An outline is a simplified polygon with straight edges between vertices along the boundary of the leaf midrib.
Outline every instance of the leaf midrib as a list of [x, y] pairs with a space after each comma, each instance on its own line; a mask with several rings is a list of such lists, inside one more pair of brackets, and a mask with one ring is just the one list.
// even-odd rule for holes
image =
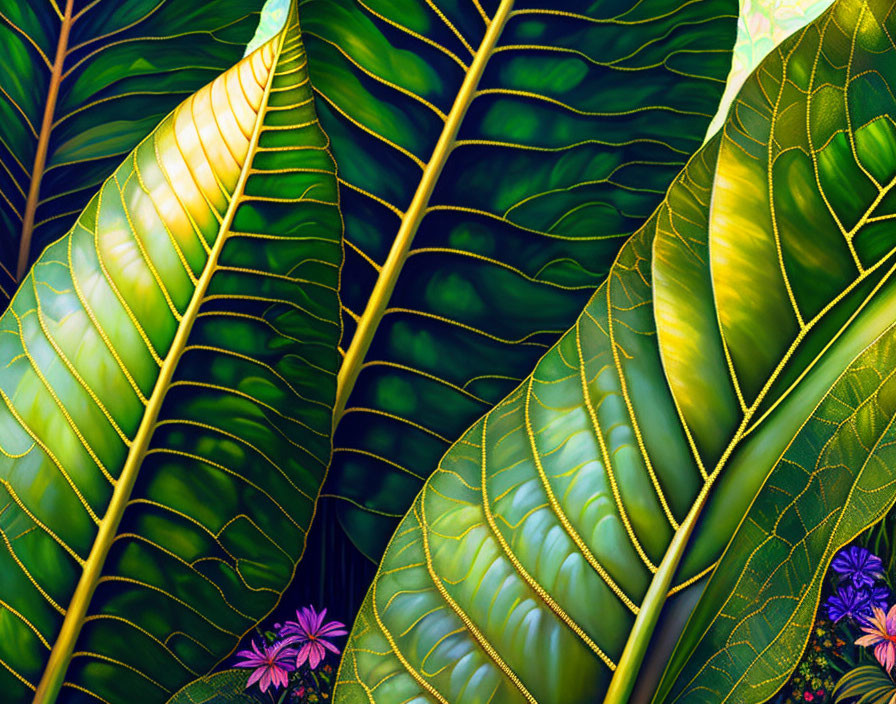
[[[97, 535], [83, 569], [35, 694], [32, 704], [53, 704], [61, 687], [88, 608], [125, 509], [128, 503], [149, 445], [164, 400], [206, 294], [238, 207], [241, 203], [246, 183], [251, 172], [252, 158], [259, 141], [277, 65], [293, 14], [290, 12], [279, 38], [244, 164], [226, 212], [221, 222], [218, 235], [162, 366], [107, 509], [99, 525]], [[74, 0], [68, 0], [67, 11], [71, 8]], [[154, 137], [154, 131], [147, 139]]]
[[356, 330], [338, 373], [336, 399], [333, 418], [334, 427], [339, 423], [375, 335], [407, 258], [413, 240], [425, 215], [433, 192], [455, 143], [458, 132], [468, 109], [476, 95], [479, 82], [514, 6], [516, 0], [501, 0], [500, 6], [492, 19], [468, 69], [431, 156], [425, 167], [409, 207], [404, 214], [386, 260], [380, 271], [363, 313], [357, 322]]
[[[767, 419], [772, 411], [796, 388], [814, 366], [845, 332], [896, 271], [896, 264], [892, 265], [889, 271], [802, 373], [761, 417], [752, 424], [753, 419], [787, 362], [797, 350], [801, 342], [835, 305], [861, 282], [892, 259], [896, 248], [858, 276], [809, 321], [803, 324], [799, 333], [791, 343], [779, 362], [768, 376], [757, 397], [744, 412], [742, 420], [721, 457], [705, 481], [688, 514], [676, 532], [646, 593], [603, 704], [621, 704], [627, 700], [664, 604], [668, 596], [671, 583], [692, 533], [706, 505], [713, 485], [743, 440]], [[860, 223], [864, 222], [871, 205]], [[896, 183], [896, 178], [885, 191]]]
[[69, 34], [74, 20], [72, 14], [75, 0], [67, 0], [65, 10], [61, 20], [60, 30], [54, 62], [52, 66], [46, 101], [34, 159], [25, 208], [23, 215], [16, 273], [16, 282], [21, 281], [28, 270], [35, 217], [40, 195], [40, 187], [45, 170], [49, 147], [49, 141], [53, 128], [57, 101], [62, 78], [65, 59], [68, 53]]

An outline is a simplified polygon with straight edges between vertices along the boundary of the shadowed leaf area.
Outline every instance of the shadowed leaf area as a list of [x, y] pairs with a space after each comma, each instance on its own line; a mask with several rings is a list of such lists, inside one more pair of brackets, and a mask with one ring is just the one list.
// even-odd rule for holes
[[695, 155], [648, 222], [629, 240], [577, 321], [538, 363], [533, 373], [452, 445], [397, 528], [356, 622], [340, 670], [335, 702], [361, 702], [650, 702], [709, 704], [766, 702], [795, 668], [812, 623], [822, 576], [835, 551], [883, 515], [894, 499], [896, 311], [896, 199], [896, 101], [890, 81], [896, 73], [896, 16], [891, 2], [843, 0], [774, 51], [743, 86], [721, 133]]
[[[178, 103], [239, 60], [256, 27], [263, 0], [119, 0], [110, 3], [87, 0], [0, 0], [0, 126], [0, 308], [4, 310], [24, 273], [45, 246], [66, 233], [88, 201], [119, 163]], [[27, 240], [23, 273], [17, 274], [22, 239]]]
[[[338, 164], [347, 259], [341, 285], [347, 362], [358, 363], [358, 377], [336, 431], [334, 458], [324, 493], [337, 497], [341, 523], [362, 552], [378, 561], [390, 534], [442, 454], [469, 424], [515, 387], [578, 314], [606, 273], [621, 244], [654, 210], [672, 179], [700, 144], [723, 91], [734, 42], [737, 6], [734, 0], [563, 2], [302, 0], [300, 12], [318, 110]], [[360, 317], [368, 318], [375, 282], [392, 272], [389, 250], [410, 231], [394, 286], [369, 348], [356, 360], [351, 356]], [[465, 110], [455, 137], [440, 147], [437, 142], [456, 108]], [[432, 194], [417, 211], [414, 201], [430, 175]], [[464, 80], [481, 64], [479, 83], [465, 87]]]

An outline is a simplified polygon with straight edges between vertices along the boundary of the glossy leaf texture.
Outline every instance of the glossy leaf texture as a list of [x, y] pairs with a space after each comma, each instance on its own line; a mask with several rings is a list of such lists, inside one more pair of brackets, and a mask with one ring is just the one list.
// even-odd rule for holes
[[0, 321], [0, 629], [0, 691], [4, 702], [50, 702], [61, 685], [58, 702], [158, 703], [212, 667], [277, 603], [301, 556], [331, 448], [330, 433], [340, 330], [337, 286], [342, 255], [335, 166], [315, 113], [295, 14], [289, 28], [180, 105], [113, 173], [67, 234], [43, 252]]
[[[896, 463], [896, 335], [889, 326], [895, 321], [893, 284], [896, 201], [891, 194], [896, 181], [896, 104], [893, 91], [896, 74], [896, 15], [890, 2], [853, 2], [836, 4], [834, 11], [776, 51], [765, 63], [764, 70], [734, 105], [738, 120], [729, 124], [714, 194], [713, 223], [724, 236], [739, 229], [749, 238], [748, 222], [777, 228], [780, 244], [777, 268], [755, 248], [752, 254], [753, 274], [780, 289], [776, 309], [765, 308], [770, 330], [791, 328], [802, 338], [771, 389], [793, 388], [790, 399], [763, 404], [768, 414], [753, 431], [755, 451], [779, 421], [799, 417], [803, 425], [784, 450], [716, 569], [686, 630], [667, 674], [670, 701], [693, 704], [764, 700], [772, 696], [796, 666], [814, 620], [826, 571], [836, 551], [885, 514], [896, 496], [893, 468]], [[770, 359], [758, 327], [723, 316], [733, 339], [742, 334], [755, 349], [733, 359], [747, 390], [752, 374], [764, 374]], [[823, 379], [827, 389], [808, 418], [797, 416], [795, 403]], [[878, 334], [855, 358], [850, 337], [864, 334], [863, 327]], [[769, 170], [762, 189], [748, 191], [737, 184], [753, 182], [758, 169]], [[727, 509], [720, 503], [709, 510], [716, 519]], [[729, 286], [744, 285], [731, 270]], [[717, 295], [734, 295], [717, 285]]]
[[263, 0], [119, 0], [110, 3], [87, 0], [0, 0], [0, 117], [0, 308], [4, 309], [16, 288], [18, 255], [23, 236], [30, 239], [26, 261], [30, 265], [46, 245], [65, 234], [94, 193], [128, 153], [181, 101], [238, 61], [257, 24]]
[[[609, 274], [576, 323], [539, 362], [533, 374], [465, 434], [446, 454], [394, 535], [353, 630], [339, 674], [335, 702], [606, 702], [649, 701], [657, 682], [637, 681], [645, 661], [667, 662], [654, 634], [671, 627], [673, 642], [681, 632], [682, 593], [711, 573], [734, 584], [742, 574], [731, 562], [712, 573], [732, 537], [740, 555], [759, 555], [766, 525], [776, 544], [763, 568], [767, 583], [748, 582], [732, 599], [752, 620], [750, 628], [730, 633], [730, 657], [700, 671], [707, 678], [679, 696], [678, 702], [761, 702], [775, 691], [760, 687], [770, 670], [746, 665], [745, 653], [766, 657], [782, 683], [805, 643], [781, 638], [779, 614], [796, 614], [805, 592], [792, 576], [825, 570], [831, 552], [881, 515], [896, 494], [888, 464], [893, 413], [894, 259], [896, 201], [888, 197], [896, 176], [896, 112], [882, 76], [892, 75], [893, 7], [888, 1], [843, 0], [769, 58], [746, 83], [722, 133], [699, 152], [671, 187], [662, 206], [622, 249]], [[732, 593], [710, 586], [696, 612], [715, 615], [724, 605], [708, 595]], [[687, 666], [699, 670], [707, 658], [684, 654]], [[760, 590], [773, 581], [779, 590], [766, 603]], [[717, 668], [744, 668], [724, 682]]]
[[[512, 390], [571, 323], [603, 279], [620, 245], [654, 210], [672, 179], [700, 144], [722, 93], [734, 43], [737, 5], [733, 0], [582, 2], [371, 0], [303, 0], [300, 9], [318, 110], [339, 164], [346, 233], [346, 267], [341, 290], [347, 361], [359, 373], [336, 432], [334, 458], [324, 493], [337, 496], [342, 524], [361, 551], [378, 560], [391, 533], [441, 455], [468, 425]], [[373, 328], [372, 344], [355, 358], [352, 347], [360, 341], [358, 317]], [[343, 369], [344, 389], [353, 386], [351, 370]], [[389, 279], [395, 290], [377, 291], [376, 285]]]

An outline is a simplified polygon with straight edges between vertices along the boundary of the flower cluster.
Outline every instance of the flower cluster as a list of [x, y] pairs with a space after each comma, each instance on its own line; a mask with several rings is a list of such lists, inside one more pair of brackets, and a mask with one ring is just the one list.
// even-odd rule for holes
[[[256, 685], [262, 693], [282, 687], [292, 687], [292, 696], [297, 701], [317, 701], [311, 690], [321, 691], [320, 681], [315, 672], [329, 651], [338, 655], [341, 651], [330, 640], [348, 634], [344, 624], [336, 621], [325, 622], [326, 608], [319, 612], [310, 606], [296, 611], [296, 620], [275, 625], [275, 632], [268, 642], [252, 642], [249, 649], [239, 651], [236, 656], [241, 659], [234, 666], [252, 670], [246, 688]], [[332, 670], [328, 665], [324, 667], [324, 674], [329, 675]], [[322, 696], [325, 700], [329, 695], [324, 692]]]
[[774, 700], [774, 704], [830, 704], [836, 694], [838, 704], [844, 701], [842, 692], [837, 695], [837, 680], [873, 659], [896, 676], [896, 605], [891, 607], [891, 588], [883, 560], [865, 547], [871, 539], [867, 536], [859, 543], [840, 550], [830, 564], [829, 578], [823, 587], [824, 607], [817, 615], [802, 657], [786, 686]]
[[836, 592], [827, 601], [828, 614], [832, 621], [847, 619], [854, 621], [864, 634], [854, 641], [856, 645], [873, 649], [874, 656], [887, 672], [891, 673], [896, 665], [896, 603], [888, 609], [890, 590], [882, 581], [885, 577], [883, 564], [881, 559], [863, 547], [853, 546], [840, 551], [831, 563], [831, 569], [838, 575], [840, 582]]
[[835, 663], [846, 643], [833, 632], [833, 624], [828, 620], [820, 617], [811, 632], [803, 658], [789, 682], [789, 697], [780, 699], [788, 704], [801, 704], [806, 701], [815, 704], [824, 704], [829, 701], [830, 693], [833, 689], [838, 672]]
[[828, 616], [834, 623], [848, 618], [861, 626], [873, 620], [875, 609], [881, 610], [886, 608], [890, 598], [889, 588], [881, 582], [884, 576], [884, 569], [881, 559], [863, 547], [853, 546], [842, 550], [837, 554], [831, 564], [831, 569], [838, 575], [840, 583], [835, 592], [827, 600], [826, 604]]

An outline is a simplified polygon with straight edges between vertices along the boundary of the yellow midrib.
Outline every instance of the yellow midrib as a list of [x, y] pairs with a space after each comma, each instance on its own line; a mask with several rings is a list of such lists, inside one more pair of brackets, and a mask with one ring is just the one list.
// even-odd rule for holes
[[60, 33], [47, 91], [47, 96], [30, 179], [29, 188], [22, 223], [16, 272], [16, 282], [21, 282], [28, 270], [32, 238], [37, 207], [39, 200], [42, 178], [44, 174], [49, 147], [49, 141], [52, 130], [65, 59], [68, 51], [68, 42], [70, 30], [74, 21], [72, 17], [74, 0], [67, 0], [60, 27]]
[[409, 206], [403, 217], [387, 258], [379, 274], [364, 311], [357, 323], [357, 327], [338, 374], [336, 399], [333, 418], [334, 427], [338, 424], [405, 262], [413, 240], [425, 214], [432, 194], [452, 149], [459, 129], [476, 92], [481, 77], [514, 5], [514, 0], [501, 0], [500, 5], [489, 25], [450, 110], [441, 133]]
[[66, 611], [66, 615], [35, 693], [33, 704], [53, 704], [64, 681], [65, 674], [91, 600], [109, 551], [138, 475], [166, 394], [210, 283], [237, 209], [241, 201], [263, 125], [267, 105], [277, 66], [292, 17], [291, 11], [279, 38], [244, 164], [227, 211], [222, 220], [218, 236], [164, 361], [105, 514], [74, 593]]

